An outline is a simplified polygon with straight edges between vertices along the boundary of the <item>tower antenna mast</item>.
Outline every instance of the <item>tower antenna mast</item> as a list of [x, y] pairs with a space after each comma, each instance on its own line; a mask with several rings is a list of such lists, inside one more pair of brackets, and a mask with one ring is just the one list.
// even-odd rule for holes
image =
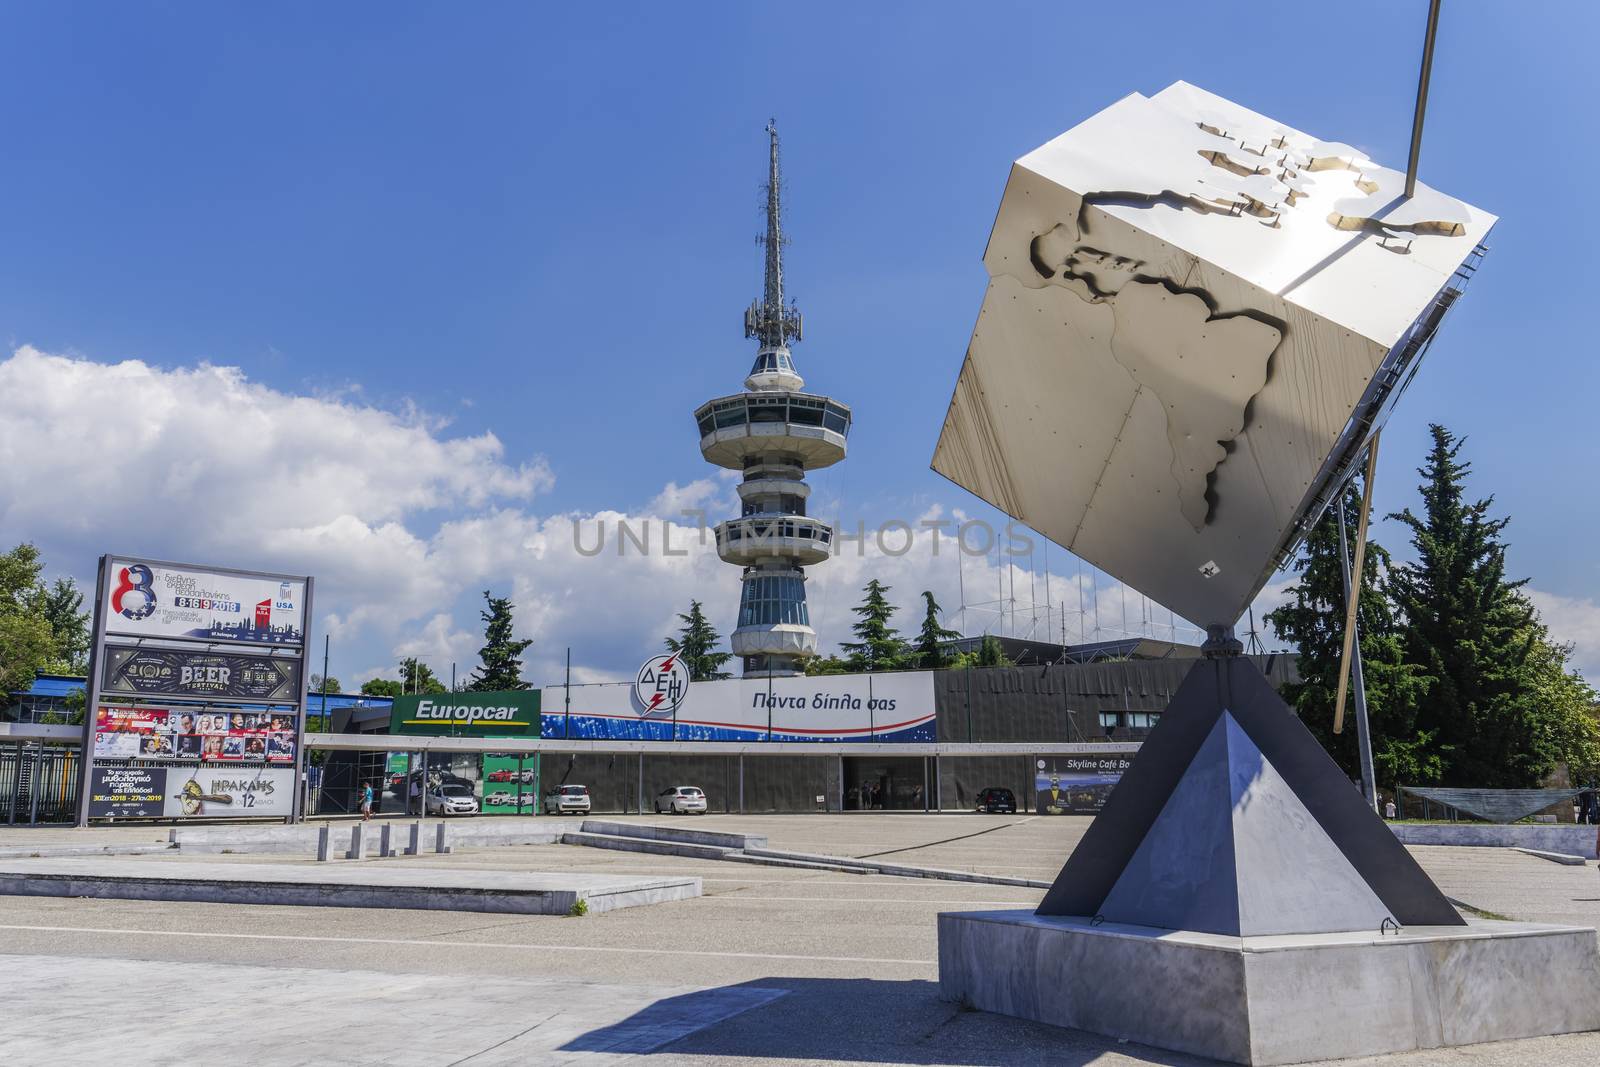
[[802, 340], [802, 317], [792, 302], [785, 307], [782, 258], [782, 249], [786, 241], [782, 231], [780, 146], [776, 122], [772, 118], [765, 128], [769, 136], [769, 177], [766, 186], [766, 232], [759, 240], [765, 248], [763, 297], [752, 304], [745, 314], [745, 337], [757, 339], [762, 349], [784, 347], [790, 339]]

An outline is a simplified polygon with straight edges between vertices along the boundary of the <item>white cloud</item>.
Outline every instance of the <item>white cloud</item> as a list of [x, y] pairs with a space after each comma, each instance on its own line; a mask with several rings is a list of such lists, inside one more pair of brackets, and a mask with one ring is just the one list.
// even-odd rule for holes
[[[513, 597], [519, 636], [532, 638], [524, 675], [535, 684], [559, 681], [571, 646], [575, 682], [623, 678], [679, 626], [677, 614], [698, 598], [723, 634], [732, 629], [739, 596], [739, 570], [718, 560], [712, 538], [682, 512], [702, 508], [710, 525], [737, 512], [729, 471], [664, 488], [643, 509], [582, 514], [535, 514], [530, 505], [555, 479], [543, 458], [514, 461], [492, 434], [451, 437], [446, 423], [414, 410], [393, 412], [362, 404], [357, 390], [309, 398], [251, 383], [238, 369], [208, 366], [164, 370], [137, 361], [109, 364], [49, 355], [24, 346], [0, 363], [0, 394], [28, 397], [0, 422], [0, 542], [36, 541], [54, 567], [87, 579], [96, 555], [116, 551], [312, 574], [318, 578], [313, 636], [333, 635], [335, 675], [354, 682], [392, 673], [399, 657], [416, 654], [441, 676], [470, 674], [481, 639], [481, 590]], [[903, 520], [918, 532], [907, 550], [902, 528], [843, 541], [840, 555], [811, 570], [807, 596], [824, 651], [847, 639], [862, 585], [875, 576], [892, 587], [902, 634], [912, 636], [921, 620], [921, 590], [931, 589], [944, 609], [947, 626], [1057, 640], [1064, 620], [1071, 643], [1135, 631], [1192, 640], [1195, 632], [1105, 576], [1081, 572], [1067, 554], [1053, 551], [1047, 598], [1043, 539], [1029, 557], [959, 557], [948, 527], [936, 537], [923, 523], [967, 519], [934, 503]], [[853, 534], [858, 519], [834, 516], [845, 534]], [[839, 507], [819, 492], [813, 512]], [[619, 533], [624, 524], [649, 550]]]
[[1600, 677], [1600, 606], [1593, 599], [1570, 597], [1530, 588], [1524, 590], [1536, 608], [1555, 641], [1573, 645], [1573, 664], [1587, 677]]

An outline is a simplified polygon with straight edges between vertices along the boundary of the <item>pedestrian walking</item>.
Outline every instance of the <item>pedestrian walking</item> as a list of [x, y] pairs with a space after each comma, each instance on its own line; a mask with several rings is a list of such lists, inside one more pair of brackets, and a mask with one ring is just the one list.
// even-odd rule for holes
[[371, 782], [366, 782], [363, 786], [361, 797], [360, 808], [363, 821], [369, 821], [371, 816], [374, 794]]

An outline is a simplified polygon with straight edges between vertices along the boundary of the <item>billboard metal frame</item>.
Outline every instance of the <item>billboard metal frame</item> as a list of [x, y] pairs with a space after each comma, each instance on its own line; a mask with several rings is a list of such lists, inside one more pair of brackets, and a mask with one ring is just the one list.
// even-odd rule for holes
[[[298, 647], [274, 642], [218, 641], [176, 636], [144, 637], [118, 633], [114, 642], [122, 647], [188, 649], [211, 651], [223, 649], [267, 651], [276, 658], [295, 659], [299, 665], [300, 683], [293, 704], [295, 725], [294, 788], [290, 815], [284, 821], [294, 823], [304, 818], [306, 759], [306, 718], [309, 700], [307, 663], [314, 602], [314, 578], [308, 575], [288, 574], [165, 560], [119, 553], [102, 554], [97, 565], [96, 595], [82, 735], [82, 759], [75, 826], [88, 827], [95, 768], [94, 735], [103, 694], [101, 681], [108, 640], [105, 602], [111, 562], [115, 559], [166, 569], [202, 571], [218, 575], [304, 583], [303, 625]], [[210, 703], [193, 697], [163, 699], [162, 703]], [[118, 693], [119, 701], [153, 698]], [[283, 706], [280, 702], [260, 706]]]

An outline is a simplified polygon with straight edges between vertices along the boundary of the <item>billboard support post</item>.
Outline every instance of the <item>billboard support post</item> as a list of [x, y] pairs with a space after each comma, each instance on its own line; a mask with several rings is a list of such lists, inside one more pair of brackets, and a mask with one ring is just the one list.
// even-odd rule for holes
[[[314, 579], [308, 575], [305, 579], [304, 620], [302, 624], [300, 655], [302, 681], [298, 695], [295, 720], [295, 747], [291, 812], [284, 821], [290, 825], [304, 821], [308, 778], [305, 745], [306, 723], [309, 712], [309, 695], [304, 665], [307, 653], [312, 616]], [[322, 684], [322, 727], [326, 731], [332, 726], [327, 719], [327, 661], [331, 638], [325, 634], [325, 657]]]
[[101, 555], [98, 565], [93, 630], [88, 668], [89, 674], [87, 681], [79, 788], [79, 798], [76, 827], [87, 828], [93, 784], [95, 723], [100, 699], [100, 674], [105, 634], [104, 602], [109, 556]]

